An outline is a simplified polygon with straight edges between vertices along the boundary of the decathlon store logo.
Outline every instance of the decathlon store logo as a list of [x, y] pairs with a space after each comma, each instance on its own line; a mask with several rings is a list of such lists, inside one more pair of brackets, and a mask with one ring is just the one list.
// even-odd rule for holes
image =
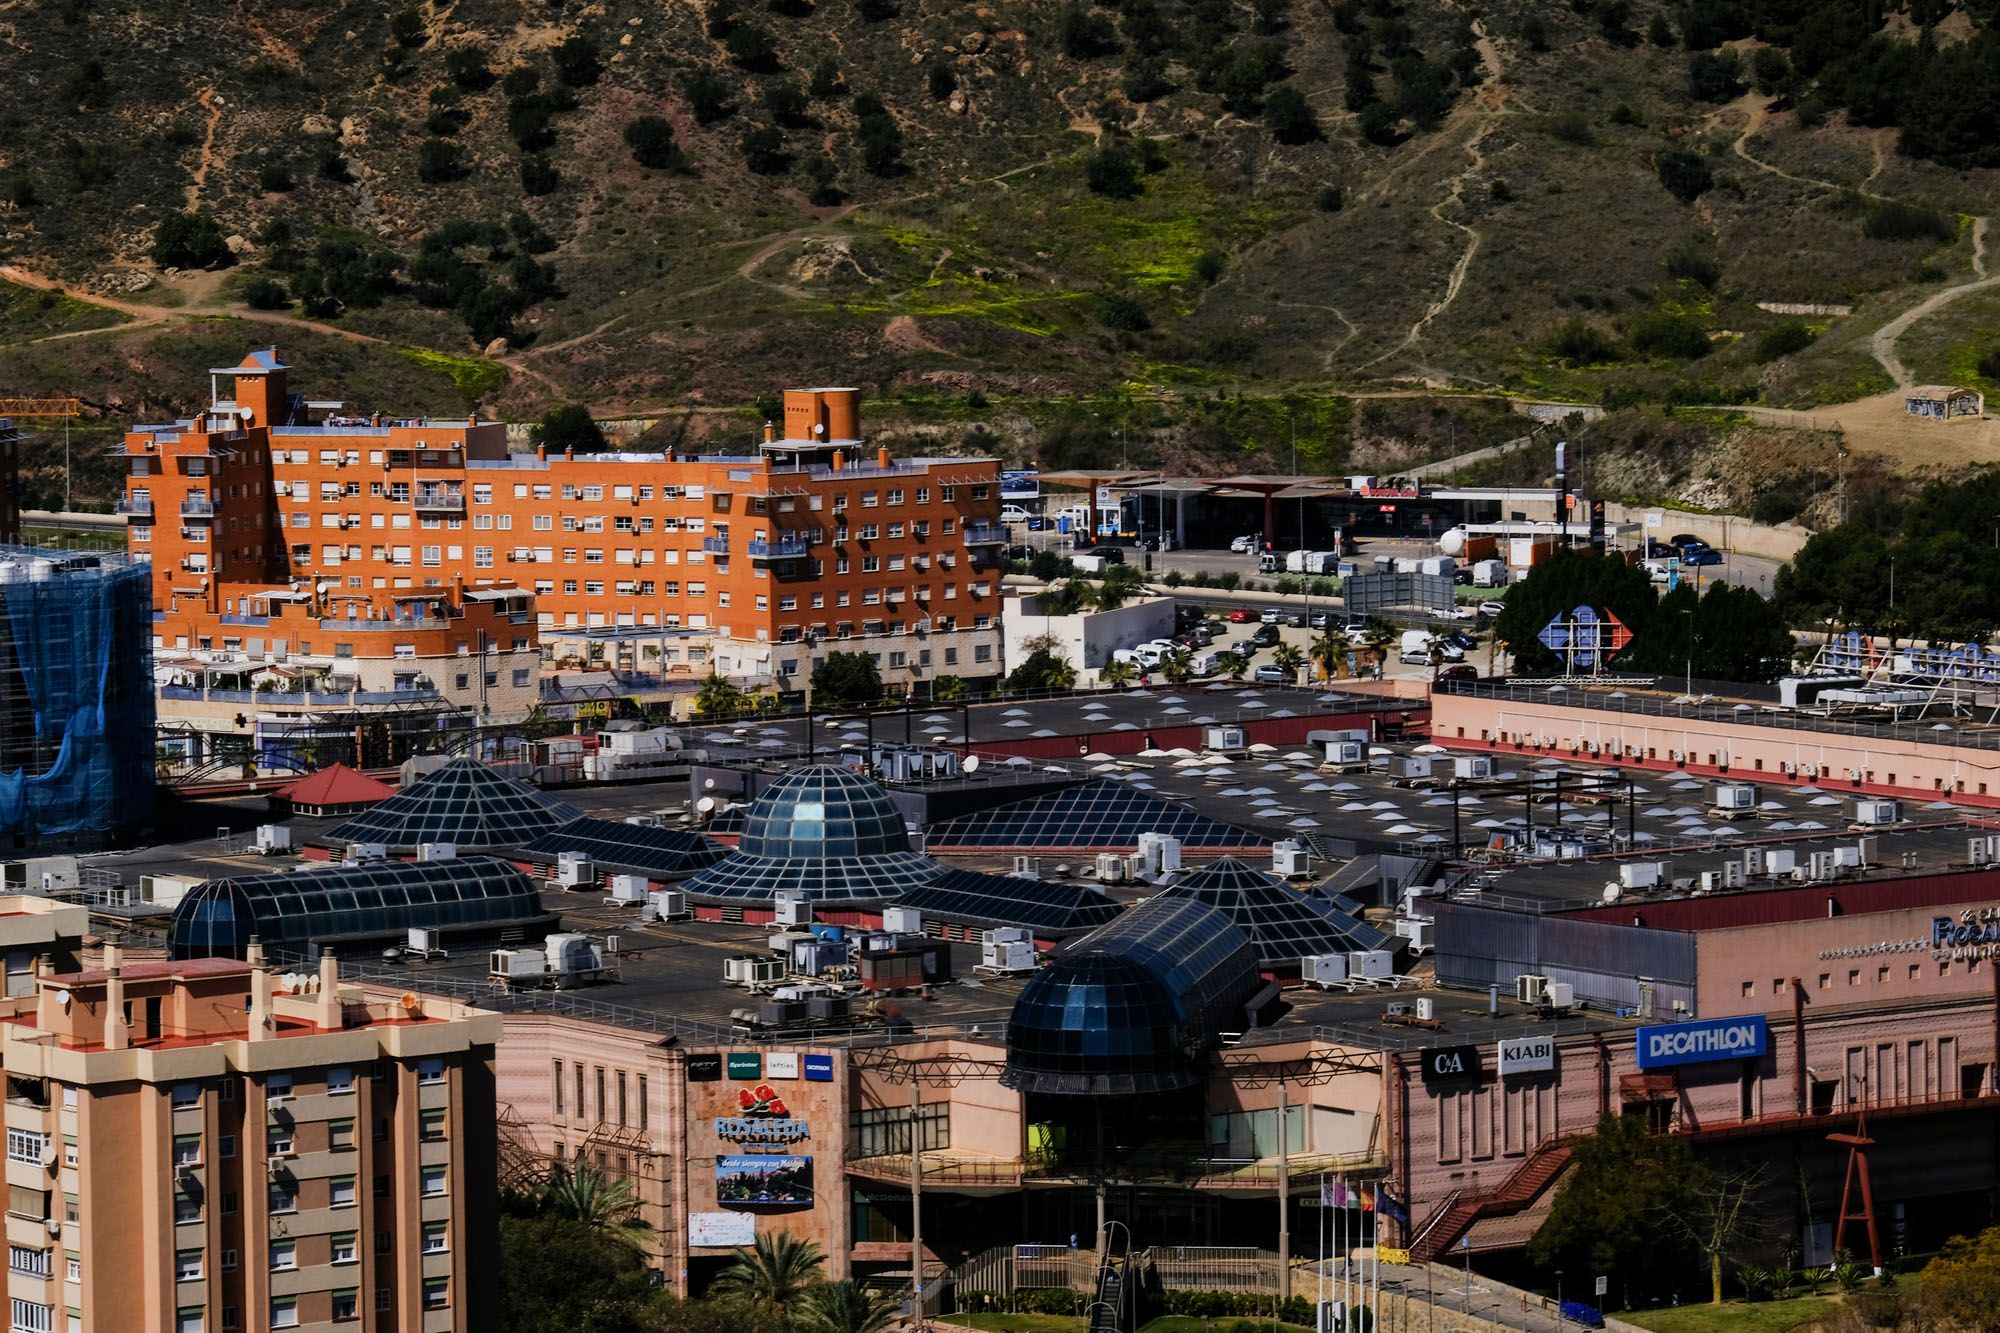
[[1642, 1070], [1707, 1062], [1762, 1057], [1768, 1049], [1768, 1027], [1764, 1016], [1740, 1016], [1640, 1028], [1636, 1032], [1637, 1065]]

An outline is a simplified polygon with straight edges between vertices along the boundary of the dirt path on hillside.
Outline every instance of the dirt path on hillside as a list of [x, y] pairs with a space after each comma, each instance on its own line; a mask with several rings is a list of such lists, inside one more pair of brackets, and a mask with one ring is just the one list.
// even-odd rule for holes
[[213, 88], [204, 88], [196, 94], [196, 101], [204, 110], [207, 116], [204, 139], [199, 152], [197, 164], [185, 196], [185, 211], [192, 212], [196, 210], [209, 171], [215, 164], [214, 141], [222, 114], [222, 105]]
[[1912, 325], [1966, 294], [2000, 283], [2000, 275], [1987, 275], [1984, 249], [1988, 218], [1974, 218], [1972, 229], [1974, 277], [1970, 280], [1939, 290], [1876, 329], [1870, 336], [1870, 352], [1901, 389], [1913, 384], [1913, 376], [1896, 355], [1896, 342]]

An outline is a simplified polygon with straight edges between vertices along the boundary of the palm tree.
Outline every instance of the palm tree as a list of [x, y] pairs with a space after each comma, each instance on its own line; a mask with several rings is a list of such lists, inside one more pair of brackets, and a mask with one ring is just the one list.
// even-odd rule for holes
[[716, 1294], [745, 1296], [759, 1305], [782, 1308], [819, 1283], [825, 1255], [817, 1243], [785, 1233], [765, 1233], [756, 1234], [753, 1245], [736, 1249], [734, 1262], [717, 1276], [711, 1288]]
[[946, 701], [954, 701], [962, 698], [968, 693], [969, 687], [965, 679], [953, 673], [937, 677], [934, 683], [932, 694], [935, 699]]
[[634, 1245], [648, 1228], [636, 1216], [640, 1202], [629, 1179], [610, 1180], [605, 1173], [578, 1157], [567, 1163], [553, 1163], [539, 1190], [539, 1206], [545, 1214], [582, 1223], [591, 1230]]
[[1378, 674], [1386, 663], [1390, 644], [1397, 639], [1397, 629], [1387, 621], [1372, 616], [1367, 623], [1363, 638], [1365, 643], [1376, 653]]
[[1137, 677], [1136, 667], [1128, 660], [1122, 659], [1113, 659], [1100, 669], [1098, 674], [1101, 681], [1117, 689], [1122, 689], [1130, 685]]
[[1183, 685], [1193, 678], [1194, 670], [1194, 661], [1191, 653], [1183, 649], [1175, 649], [1166, 653], [1161, 663], [1161, 672], [1169, 683], [1175, 685]]
[[824, 1284], [811, 1290], [806, 1299], [806, 1324], [816, 1333], [884, 1333], [896, 1316], [896, 1301], [883, 1293], [870, 1290], [852, 1280]]
[[1321, 667], [1323, 678], [1330, 681], [1336, 678], [1344, 665], [1352, 646], [1351, 642], [1338, 626], [1329, 624], [1328, 628], [1312, 643], [1309, 650], [1312, 660]]
[[1109, 611], [1118, 609], [1124, 605], [1132, 588], [1127, 582], [1107, 579], [1097, 586], [1091, 598], [1092, 606], [1099, 611]]
[[1247, 672], [1249, 665], [1249, 657], [1245, 654], [1232, 651], [1226, 651], [1218, 655], [1218, 668], [1232, 680], [1241, 682]]
[[1295, 682], [1299, 668], [1306, 660], [1306, 654], [1296, 646], [1289, 643], [1279, 643], [1273, 650], [1273, 664], [1290, 675]]

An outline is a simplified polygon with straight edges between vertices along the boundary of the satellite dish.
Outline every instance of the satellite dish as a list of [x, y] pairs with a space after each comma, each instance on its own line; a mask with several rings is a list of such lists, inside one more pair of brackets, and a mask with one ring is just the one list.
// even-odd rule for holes
[[704, 790], [713, 790], [715, 786], [715, 781], [712, 777], [704, 780]]
[[248, 423], [253, 419], [254, 415], [253, 409], [246, 407], [239, 407], [238, 414], [243, 422]]
[[703, 796], [696, 803], [696, 811], [704, 816], [710, 813], [716, 808], [716, 802], [714, 798], [709, 796]]
[[65, 1010], [69, 1007], [73, 1000], [72, 993], [66, 988], [56, 990], [54, 997], [57, 1003]]
[[981, 762], [977, 755], [967, 756], [963, 763], [964, 772], [971, 773], [978, 771]]

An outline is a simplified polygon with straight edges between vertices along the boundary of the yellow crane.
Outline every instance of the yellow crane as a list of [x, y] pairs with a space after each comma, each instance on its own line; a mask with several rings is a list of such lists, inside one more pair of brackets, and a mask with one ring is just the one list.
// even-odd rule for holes
[[82, 402], [74, 397], [0, 397], [0, 417], [62, 418], [63, 422], [65, 476], [65, 513], [72, 509], [69, 421], [82, 415]]

